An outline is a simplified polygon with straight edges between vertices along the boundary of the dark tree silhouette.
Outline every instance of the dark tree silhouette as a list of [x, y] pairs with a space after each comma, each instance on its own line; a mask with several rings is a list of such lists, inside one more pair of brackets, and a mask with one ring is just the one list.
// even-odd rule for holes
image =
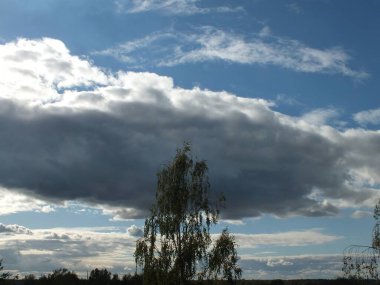
[[89, 280], [89, 284], [94, 285], [105, 285], [110, 284], [111, 278], [111, 272], [109, 271], [105, 268], [101, 269], [95, 268], [90, 273]]
[[24, 279], [24, 284], [27, 285], [32, 285], [37, 284], [38, 281], [35, 275], [33, 274], [27, 274], [29, 275], [25, 275], [23, 279]]
[[236, 280], [241, 278], [242, 271], [237, 264], [238, 258], [236, 248], [236, 243], [234, 237], [230, 235], [227, 229], [224, 229], [222, 233], [216, 242], [214, 246], [209, 255], [209, 278], [218, 279], [225, 279], [232, 283]]
[[113, 274], [112, 277], [111, 281], [111, 285], [118, 284], [120, 283], [120, 279], [118, 275], [119, 274]]
[[50, 274], [49, 274], [47, 278], [50, 284], [64, 285], [69, 284], [79, 284], [79, 279], [77, 275], [72, 271], [69, 270], [65, 268], [60, 268], [55, 270]]
[[122, 284], [125, 285], [138, 285], [142, 284], [142, 276], [135, 273], [134, 275], [129, 274], [123, 275], [122, 280]]
[[4, 283], [2, 282], [7, 279], [12, 275], [8, 272], [2, 272], [4, 269], [3, 264], [2, 266], [3, 261], [4, 260], [0, 259], [0, 283]]
[[[144, 236], [137, 241], [135, 253], [136, 265], [142, 267], [144, 284], [184, 284], [189, 280], [197, 279], [201, 280], [211, 275], [209, 269], [219, 269], [218, 265], [231, 260], [229, 254], [235, 255], [232, 259], [237, 273], [234, 277], [240, 278], [238, 267], [236, 263], [237, 259], [235, 250], [229, 249], [225, 256], [220, 246], [209, 254], [208, 250], [211, 245], [210, 227], [218, 222], [219, 214], [219, 206], [224, 200], [223, 196], [217, 203], [210, 202], [210, 185], [207, 173], [208, 169], [206, 161], [194, 161], [191, 155], [191, 147], [186, 142], [182, 149], [178, 149], [175, 158], [157, 174], [156, 204], [151, 208], [151, 215], [145, 220]], [[235, 243], [231, 236], [226, 231], [222, 237], [222, 243], [234, 247]], [[209, 259], [213, 262], [213, 268], [208, 267]], [[214, 257], [217, 252], [220, 256]]]
[[379, 270], [378, 266], [380, 258], [380, 200], [375, 207], [373, 216], [375, 220], [375, 224], [373, 228], [372, 235], [372, 245], [368, 246], [362, 245], [352, 245], [348, 247], [344, 250], [343, 261], [343, 266], [342, 270], [344, 274], [344, 277], [349, 279], [366, 280], [372, 279], [379, 280]]

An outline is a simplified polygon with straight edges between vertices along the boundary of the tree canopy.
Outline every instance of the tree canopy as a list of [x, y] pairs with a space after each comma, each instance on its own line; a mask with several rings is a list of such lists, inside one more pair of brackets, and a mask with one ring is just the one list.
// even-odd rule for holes
[[111, 279], [111, 275], [112, 273], [105, 268], [101, 269], [96, 268], [92, 270], [91, 270], [89, 278], [89, 283], [95, 285], [106, 285], [110, 283]]
[[347, 247], [344, 251], [343, 262], [343, 266], [342, 270], [345, 278], [352, 279], [365, 280], [372, 279], [379, 280], [379, 269], [378, 265], [380, 261], [380, 202], [379, 200], [375, 207], [373, 216], [375, 220], [375, 224], [373, 228], [372, 235], [372, 245], [352, 245]]
[[[210, 197], [210, 185], [208, 175], [208, 168], [205, 161], [199, 161], [192, 158], [190, 145], [186, 143], [182, 149], [178, 149], [176, 155], [172, 161], [157, 173], [156, 203], [152, 207], [150, 215], [145, 221], [144, 236], [136, 242], [135, 256], [136, 264], [143, 269], [144, 284], [184, 284], [189, 280], [196, 279], [200, 280], [210, 277], [217, 277], [223, 267], [222, 277], [241, 278], [241, 271], [237, 264], [237, 256], [233, 237], [225, 230], [210, 253], [209, 251], [212, 241], [210, 230], [211, 226], [217, 224], [219, 217], [219, 209], [224, 201], [223, 197], [213, 203]], [[225, 252], [224, 246], [228, 247]], [[212, 275], [211, 271], [215, 271]]]

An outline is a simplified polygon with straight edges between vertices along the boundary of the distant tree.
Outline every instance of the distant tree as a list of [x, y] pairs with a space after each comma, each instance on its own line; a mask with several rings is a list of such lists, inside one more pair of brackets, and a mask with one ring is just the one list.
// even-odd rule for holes
[[[208, 266], [210, 257], [215, 255], [207, 253], [211, 244], [210, 227], [218, 222], [219, 214], [219, 206], [224, 200], [223, 196], [217, 203], [212, 203], [209, 196], [210, 188], [207, 165], [205, 161], [194, 161], [191, 155], [191, 147], [186, 142], [182, 149], [178, 149], [175, 158], [157, 174], [157, 181], [156, 201], [151, 210], [151, 215], [146, 219], [144, 229], [144, 236], [137, 241], [135, 253], [136, 265], [143, 269], [143, 282], [150, 285], [161, 284], [176, 284], [183, 285], [189, 280], [197, 279], [201, 280], [210, 275]], [[220, 254], [220, 258], [216, 257], [213, 260], [214, 268], [218, 268], [216, 262], [222, 263], [228, 259], [220, 252], [221, 248], [217, 246], [213, 252]], [[234, 242], [226, 232], [224, 238], [232, 241], [229, 245], [235, 246]], [[236, 271], [239, 267], [234, 262]], [[240, 277], [241, 273], [233, 276]], [[236, 253], [233, 249], [230, 253]]]
[[38, 280], [38, 284], [43, 285], [51, 284], [51, 282], [49, 281], [47, 276], [43, 274], [43, 276], [42, 274]]
[[96, 268], [90, 272], [89, 280], [89, 284], [96, 285], [105, 285], [110, 284], [111, 278], [111, 272], [106, 269], [107, 268], [100, 269]]
[[120, 283], [120, 279], [118, 274], [113, 274], [112, 277], [111, 281], [111, 285], [115, 285]]
[[24, 278], [24, 284], [27, 285], [33, 285], [37, 283], [36, 276], [33, 274], [27, 274], [29, 275], [25, 275]]
[[375, 220], [375, 224], [373, 228], [372, 235], [372, 245], [368, 246], [362, 245], [352, 245], [348, 247], [344, 250], [343, 262], [343, 266], [342, 270], [344, 274], [344, 277], [349, 279], [366, 280], [372, 279], [379, 280], [379, 270], [378, 266], [380, 259], [380, 200], [375, 207], [373, 216]]
[[122, 278], [123, 284], [125, 284], [132, 279], [132, 275], [129, 273], [124, 275], [123, 276]]
[[79, 283], [79, 279], [77, 275], [72, 271], [69, 270], [65, 268], [60, 268], [55, 270], [50, 274], [49, 274], [47, 278], [50, 284], [64, 285], [69, 284], [77, 284]]
[[238, 259], [236, 248], [235, 238], [229, 234], [228, 230], [224, 229], [221, 235], [216, 241], [214, 246], [211, 251], [209, 255], [209, 265], [208, 263], [209, 278], [216, 279], [223, 279], [228, 280], [230, 284], [233, 284], [235, 280], [241, 279], [242, 272], [241, 268], [237, 265]]
[[4, 269], [3, 264], [2, 266], [3, 261], [4, 260], [0, 259], [0, 283], [4, 283], [2, 282], [7, 279], [12, 275], [8, 272], [2, 272]]
[[142, 276], [136, 273], [133, 275], [129, 274], [123, 275], [122, 280], [122, 284], [125, 285], [138, 285], [142, 284]]

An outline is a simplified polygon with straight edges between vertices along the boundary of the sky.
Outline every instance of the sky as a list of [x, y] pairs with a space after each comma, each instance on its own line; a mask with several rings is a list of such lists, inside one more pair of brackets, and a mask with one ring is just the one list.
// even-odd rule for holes
[[214, 236], [226, 226], [236, 237], [244, 279], [334, 278], [342, 276], [342, 250], [351, 244], [370, 245], [373, 224], [372, 211], [380, 196], [380, 41], [377, 35], [380, 28], [380, 2], [373, 0], [282, 0], [235, 0], [73, 0], [57, 1], [0, 0], [0, 254], [5, 269], [15, 274], [44, 274], [63, 266], [83, 276], [94, 267], [105, 267], [116, 274], [134, 273], [135, 268], [133, 254], [136, 240], [141, 236], [144, 222], [154, 201], [157, 172], [169, 162], [185, 141], [191, 142], [194, 158], [207, 160], [212, 193], [224, 193], [227, 201], [220, 222], [212, 231]]

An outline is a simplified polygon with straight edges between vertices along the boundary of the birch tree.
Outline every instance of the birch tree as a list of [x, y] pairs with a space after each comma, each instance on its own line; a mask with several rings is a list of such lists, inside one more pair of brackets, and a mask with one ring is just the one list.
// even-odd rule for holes
[[136, 242], [135, 258], [136, 265], [142, 268], [143, 272], [144, 284], [186, 284], [187, 281], [196, 279], [201, 280], [209, 276], [209, 261], [211, 256], [208, 251], [212, 243], [210, 228], [218, 222], [219, 216], [219, 209], [224, 201], [223, 197], [213, 203], [210, 198], [210, 185], [208, 175], [208, 168], [205, 161], [194, 160], [191, 154], [191, 147], [186, 143], [182, 149], [178, 149], [175, 158], [157, 174], [157, 181], [156, 202], [152, 207], [150, 215], [145, 222], [143, 237]]

